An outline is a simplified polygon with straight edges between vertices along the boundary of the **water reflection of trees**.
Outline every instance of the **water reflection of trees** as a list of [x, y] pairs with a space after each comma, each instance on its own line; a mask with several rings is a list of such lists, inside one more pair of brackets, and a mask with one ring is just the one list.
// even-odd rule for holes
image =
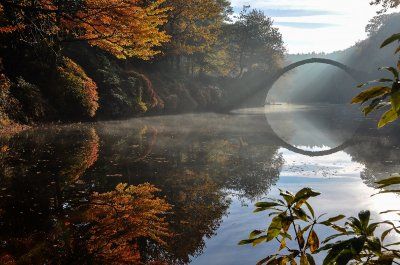
[[190, 262], [190, 257], [201, 254], [205, 244], [205, 239], [213, 236], [229, 206], [228, 194], [234, 194], [244, 199], [253, 199], [266, 193], [269, 189], [278, 179], [283, 160], [277, 151], [278, 147], [270, 144], [261, 145], [256, 143], [264, 142], [254, 136], [247, 136], [242, 134], [232, 137], [228, 136], [212, 127], [201, 127], [188, 130], [175, 130], [173, 124], [166, 123], [153, 126], [149, 124], [122, 127], [115, 124], [103, 126], [98, 129], [104, 144], [100, 156], [99, 166], [90, 173], [94, 176], [109, 176], [95, 179], [99, 186], [109, 186], [121, 181], [133, 184], [149, 182], [160, 188], [168, 201], [174, 207], [168, 219], [174, 236], [170, 241], [167, 255], [174, 264], [184, 264]]
[[115, 190], [110, 187], [107, 192], [96, 192], [96, 187], [82, 176], [97, 160], [99, 149], [99, 137], [93, 128], [73, 128], [67, 128], [23, 133], [10, 139], [2, 139], [1, 148], [0, 164], [2, 175], [1, 179], [0, 224], [0, 236], [3, 243], [0, 248], [0, 264], [137, 264], [141, 262], [160, 264], [165, 258], [159, 255], [150, 256], [144, 248], [163, 250], [166, 244], [165, 239], [171, 236], [169, 232], [165, 214], [170, 211], [170, 206], [164, 199], [155, 196], [160, 191], [148, 183], [135, 186], [117, 185]]
[[376, 126], [375, 122], [363, 125], [366, 128], [361, 128], [360, 133], [356, 136], [357, 140], [357, 144], [345, 150], [352, 156], [353, 160], [365, 165], [365, 169], [361, 173], [361, 177], [366, 184], [371, 187], [376, 187], [375, 182], [386, 178], [392, 174], [400, 172], [400, 158], [398, 154], [400, 147], [400, 141], [398, 135], [398, 127], [396, 124], [383, 129], [379, 129], [371, 128], [371, 126]]
[[[260, 140], [242, 133], [227, 137], [224, 132], [202, 127], [197, 130], [175, 130], [173, 124], [157, 124], [145, 123], [140, 125], [110, 126], [89, 127], [76, 126], [25, 132], [1, 143], [2, 150], [0, 162], [2, 174], [0, 195], [4, 199], [0, 204], [2, 210], [1, 237], [7, 244], [0, 249], [3, 258], [11, 257], [20, 260], [29, 260], [24, 264], [49, 263], [73, 263], [78, 261], [84, 264], [85, 260], [101, 263], [114, 260], [118, 257], [127, 262], [159, 263], [187, 264], [193, 256], [201, 254], [205, 246], [205, 239], [213, 236], [229, 206], [228, 193], [234, 193], [241, 198], [254, 199], [263, 194], [277, 181], [283, 161], [277, 153], [277, 147], [271, 144], [255, 145]], [[140, 223], [141, 227], [148, 233], [132, 239], [133, 235], [141, 235], [137, 229], [122, 235], [111, 228], [123, 228], [126, 222], [134, 228], [133, 219], [122, 223], [111, 218], [113, 207], [98, 208], [88, 207], [89, 202], [107, 198], [114, 203], [122, 199], [113, 200], [109, 194], [121, 182], [136, 186], [148, 182], [161, 190], [150, 201], [165, 199], [165, 205], [158, 200], [160, 207], [151, 211], [158, 219], [167, 211], [164, 219], [150, 222], [162, 227], [168, 223], [168, 230], [159, 230], [174, 235], [164, 242], [155, 237], [154, 227], [149, 223]], [[133, 213], [139, 217], [136, 221], [144, 219], [139, 210]], [[143, 215], [148, 216], [148, 212], [143, 208]], [[167, 203], [173, 207], [166, 211]], [[97, 198], [90, 195], [97, 191]]]
[[71, 189], [71, 185], [79, 186], [79, 176], [96, 161], [99, 146], [97, 133], [92, 129], [77, 129], [69, 128], [67, 134], [58, 129], [36, 132], [34, 136], [29, 132], [17, 135], [7, 141], [1, 143], [2, 147], [7, 146], [7, 151], [1, 156], [0, 169], [3, 174], [0, 179], [2, 188], [0, 192], [2, 209], [5, 210], [3, 217], [11, 227], [5, 231], [23, 232], [49, 225], [49, 216], [52, 212], [61, 210], [64, 204], [68, 204], [72, 193], [77, 192], [76, 189]]

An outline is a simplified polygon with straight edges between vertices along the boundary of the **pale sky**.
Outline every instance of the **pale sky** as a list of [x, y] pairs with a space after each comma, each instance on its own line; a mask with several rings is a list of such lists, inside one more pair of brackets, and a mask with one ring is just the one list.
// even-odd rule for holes
[[365, 27], [370, 19], [375, 15], [379, 7], [369, 5], [370, 0], [254, 0], [250, 1], [246, 0], [231, 0], [235, 12], [239, 12], [243, 5], [250, 5], [251, 7], [263, 10], [266, 15], [273, 18], [275, 26], [279, 28], [289, 53], [326, 52], [330, 52], [347, 48], [353, 45], [358, 41], [366, 38]]

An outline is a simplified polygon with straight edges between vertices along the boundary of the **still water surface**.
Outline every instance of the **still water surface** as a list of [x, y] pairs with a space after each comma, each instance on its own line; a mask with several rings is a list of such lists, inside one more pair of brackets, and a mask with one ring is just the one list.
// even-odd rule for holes
[[[400, 199], [393, 195], [369, 196], [375, 193], [374, 182], [400, 170], [398, 126], [392, 125], [380, 130], [376, 130], [376, 120], [372, 118], [365, 120], [358, 111], [347, 106], [299, 106], [277, 105], [263, 108], [238, 110], [228, 114], [205, 113], [138, 118], [130, 120], [38, 128], [0, 139], [1, 154], [0, 159], [1, 180], [0, 195], [0, 258], [7, 261], [19, 261], [23, 264], [84, 264], [88, 261], [72, 247], [78, 240], [85, 241], [84, 236], [79, 234], [86, 222], [71, 224], [80, 209], [80, 203], [87, 202], [95, 191], [101, 194], [113, 190], [119, 182], [134, 185], [149, 183], [158, 188], [157, 198], [164, 198], [172, 207], [166, 214], [169, 232], [174, 235], [163, 244], [142, 238], [131, 242], [137, 252], [136, 258], [150, 264], [253, 264], [275, 250], [278, 245], [238, 246], [237, 242], [245, 238], [251, 230], [265, 228], [268, 222], [266, 213], [252, 214], [254, 202], [263, 198], [278, 196], [278, 189], [294, 191], [306, 186], [321, 192], [321, 196], [311, 201], [318, 213], [355, 215], [361, 209], [371, 209], [375, 219], [381, 218], [377, 213], [400, 205]], [[108, 252], [100, 254], [93, 252], [86, 241], [77, 248], [88, 248], [92, 256], [99, 255], [98, 263], [107, 263]], [[113, 233], [112, 240], [117, 240], [108, 251], [118, 248], [117, 236]], [[119, 229], [118, 222], [108, 224], [113, 231]], [[46, 243], [50, 242], [55, 249], [50, 255]], [[320, 230], [322, 237], [333, 231]], [[77, 236], [71, 239], [72, 229]], [[104, 233], [109, 230], [96, 230]]]

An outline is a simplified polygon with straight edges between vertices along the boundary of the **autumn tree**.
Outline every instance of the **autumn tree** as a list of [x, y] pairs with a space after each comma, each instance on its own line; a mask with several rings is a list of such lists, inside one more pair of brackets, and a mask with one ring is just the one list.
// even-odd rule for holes
[[236, 19], [235, 23], [226, 25], [225, 31], [225, 35], [230, 46], [229, 50], [233, 61], [235, 61], [240, 76], [245, 69], [257, 68], [263, 70], [267, 70], [274, 69], [277, 65], [279, 61], [283, 56], [285, 51], [281, 34], [277, 28], [273, 27], [273, 22], [271, 18], [265, 16], [265, 15], [262, 11], [253, 9], [254, 10], [249, 11], [249, 6], [245, 6]]
[[14, 40], [19, 39], [26, 43], [34, 45], [44, 44], [57, 52], [61, 43], [80, 40], [89, 42], [92, 46], [96, 46], [120, 58], [134, 57], [148, 59], [160, 52], [156, 48], [168, 41], [169, 36], [159, 28], [166, 22], [168, 7], [161, 7], [166, 0], [158, 0], [145, 3], [140, 0], [68, 0], [64, 1], [50, 0], [23, 1], [9, 0], [0, 0], [0, 34], [14, 34]]
[[171, 41], [166, 48], [166, 52], [173, 61], [174, 59], [177, 69], [181, 68], [181, 61], [185, 61], [188, 69], [194, 66], [195, 63], [205, 62], [205, 55], [214, 49], [218, 43], [222, 25], [231, 11], [229, 2], [225, 0], [169, 0], [167, 3], [172, 6], [167, 23], [165, 27], [167, 32], [171, 37]]

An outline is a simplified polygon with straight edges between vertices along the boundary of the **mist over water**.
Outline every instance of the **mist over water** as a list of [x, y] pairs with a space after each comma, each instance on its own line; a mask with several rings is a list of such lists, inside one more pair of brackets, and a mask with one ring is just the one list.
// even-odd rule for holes
[[[268, 253], [269, 249], [237, 246], [237, 242], [247, 236], [248, 231], [265, 226], [265, 215], [252, 213], [254, 202], [266, 196], [276, 196], [279, 188], [294, 191], [305, 186], [310, 186], [324, 194], [312, 202], [320, 213], [335, 213], [339, 211], [352, 216], [364, 208], [372, 209], [375, 218], [379, 218], [376, 213], [400, 202], [397, 197], [389, 195], [370, 197], [374, 191], [373, 182], [378, 178], [398, 169], [399, 160], [396, 154], [400, 146], [400, 142], [396, 139], [397, 131], [393, 126], [380, 131], [375, 130], [376, 120], [363, 120], [357, 109], [335, 105], [318, 105], [308, 106], [290, 104], [236, 110], [229, 114], [208, 113], [146, 117], [128, 120], [64, 126], [51, 126], [27, 131], [12, 137], [1, 139], [1, 145], [11, 147], [0, 159], [1, 170], [4, 174], [1, 181], [2, 234], [14, 234], [23, 227], [25, 233], [33, 235], [38, 231], [53, 233], [48, 226], [55, 214], [89, 190], [101, 192], [111, 190], [120, 182], [136, 185], [150, 182], [161, 190], [157, 195], [163, 197], [173, 206], [168, 219], [170, 227], [175, 236], [162, 251], [173, 263], [214, 264], [239, 264], [255, 262]], [[318, 152], [331, 150], [345, 142], [350, 142], [345, 147], [322, 155]], [[143, 247], [143, 254], [154, 255], [150, 248]], [[329, 232], [321, 230], [323, 236]]]

